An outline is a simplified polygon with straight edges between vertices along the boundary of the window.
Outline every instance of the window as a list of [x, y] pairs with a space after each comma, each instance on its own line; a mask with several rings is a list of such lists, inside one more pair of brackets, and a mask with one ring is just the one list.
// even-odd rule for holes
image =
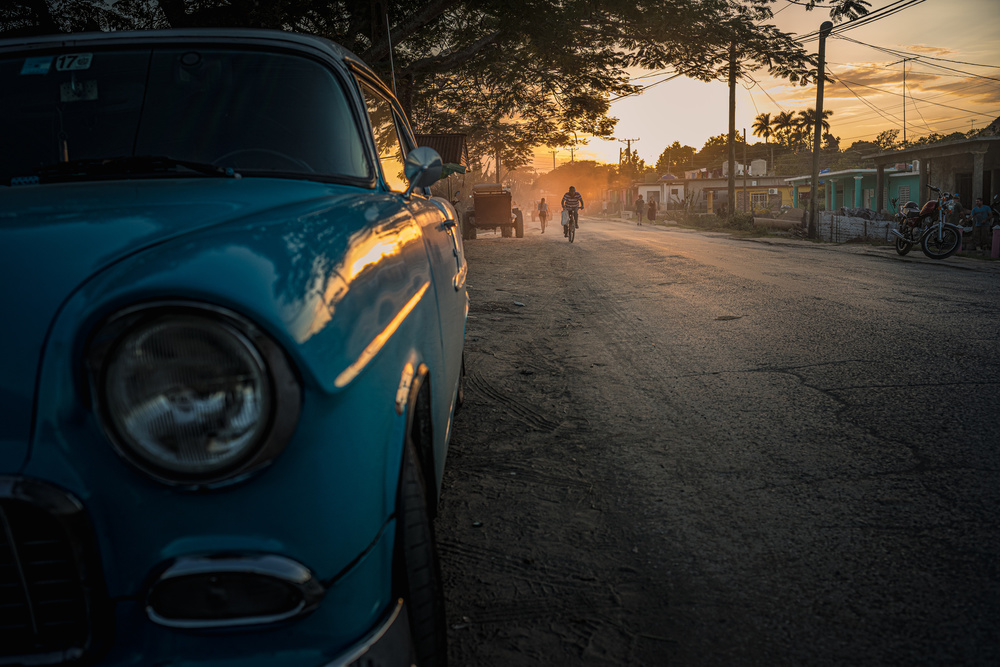
[[368, 179], [369, 170], [359, 129], [340, 83], [329, 69], [304, 57], [246, 50], [174, 48], [165, 46], [141, 50], [97, 50], [84, 54], [72, 53], [37, 57], [0, 59], [0, 79], [4, 86], [4, 105], [0, 106], [0, 125], [19, 129], [3, 137], [8, 142], [0, 158], [0, 174], [25, 175], [57, 161], [154, 155], [231, 167], [251, 176], [255, 173], [298, 177], [337, 176]]
[[766, 208], [768, 203], [768, 196], [766, 192], [762, 192], [758, 193], [751, 193], [751, 205], [754, 210]]
[[907, 203], [910, 199], [910, 186], [900, 186], [898, 192], [899, 201], [901, 205]]
[[408, 183], [404, 173], [404, 164], [405, 156], [391, 103], [373, 88], [363, 82], [359, 82], [363, 92], [385, 181], [393, 191], [403, 192], [407, 189]]

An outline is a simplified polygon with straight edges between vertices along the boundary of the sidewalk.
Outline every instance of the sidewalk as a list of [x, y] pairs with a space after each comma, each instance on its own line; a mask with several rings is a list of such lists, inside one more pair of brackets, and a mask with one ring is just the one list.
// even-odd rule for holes
[[[872, 256], [887, 260], [935, 265], [955, 269], [1000, 274], [1000, 261], [980, 256], [964, 256], [957, 254], [943, 260], [937, 260], [926, 257], [919, 247], [914, 247], [906, 256], [900, 256], [893, 245], [873, 245], [866, 243], [848, 243], [821, 242], [785, 236], [744, 237], [732, 234], [724, 230], [704, 230], [686, 227], [677, 227], [675, 223], [659, 220], [654, 224], [646, 220], [643, 224], [651, 229], [660, 228], [673, 231], [719, 235], [726, 235], [735, 240], [777, 246], [812, 246], [819, 250], [823, 250]], [[635, 221], [616, 217], [581, 216], [582, 221], [590, 220], [617, 223], [621, 223], [635, 226]]]

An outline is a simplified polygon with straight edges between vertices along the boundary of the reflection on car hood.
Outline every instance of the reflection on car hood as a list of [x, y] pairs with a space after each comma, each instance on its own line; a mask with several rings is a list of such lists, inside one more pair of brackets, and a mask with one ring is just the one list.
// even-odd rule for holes
[[3, 275], [0, 308], [5, 320], [0, 357], [0, 472], [16, 470], [26, 454], [39, 357], [52, 319], [69, 296], [96, 273], [127, 256], [198, 229], [232, 221], [272, 209], [353, 190], [346, 187], [303, 181], [268, 179], [214, 180], [200, 178], [18, 187], [0, 190], [0, 264]]

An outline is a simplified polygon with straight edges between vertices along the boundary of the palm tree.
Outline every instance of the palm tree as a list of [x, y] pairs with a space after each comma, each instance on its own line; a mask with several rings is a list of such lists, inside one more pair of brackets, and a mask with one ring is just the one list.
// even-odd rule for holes
[[791, 112], [781, 112], [776, 116], [772, 122], [772, 126], [775, 137], [790, 147], [791, 132], [796, 128], [796, 122], [794, 116]]
[[[772, 126], [773, 122], [770, 113], [760, 113], [755, 119], [752, 128], [753, 135], [764, 138], [766, 146], [768, 143], [768, 139], [775, 136], [775, 132]], [[771, 146], [770, 153], [770, 162], [769, 166], [772, 171], [774, 169], [773, 146]]]
[[[802, 130], [808, 144], [811, 146], [813, 142], [813, 134], [815, 127], [817, 114], [815, 108], [809, 108], [805, 111], [799, 111], [796, 123]], [[833, 114], [833, 110], [823, 110], [821, 125], [823, 133], [829, 132], [830, 124], [826, 119]]]

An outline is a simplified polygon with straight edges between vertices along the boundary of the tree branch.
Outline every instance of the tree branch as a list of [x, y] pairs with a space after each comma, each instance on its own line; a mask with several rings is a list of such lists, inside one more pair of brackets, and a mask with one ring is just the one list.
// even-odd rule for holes
[[450, 52], [436, 56], [417, 60], [412, 63], [404, 70], [408, 73], [415, 73], [423, 71], [442, 71], [447, 70], [463, 63], [474, 57], [481, 50], [498, 39], [501, 33], [497, 31], [486, 35], [464, 49]]
[[[391, 44], [397, 45], [403, 42], [416, 32], [440, 17], [445, 10], [459, 3], [460, 0], [433, 0], [423, 6], [422, 9], [394, 27], [390, 32]], [[365, 52], [359, 55], [367, 62], [376, 62], [388, 58], [390, 47], [390, 40], [381, 39]]]

